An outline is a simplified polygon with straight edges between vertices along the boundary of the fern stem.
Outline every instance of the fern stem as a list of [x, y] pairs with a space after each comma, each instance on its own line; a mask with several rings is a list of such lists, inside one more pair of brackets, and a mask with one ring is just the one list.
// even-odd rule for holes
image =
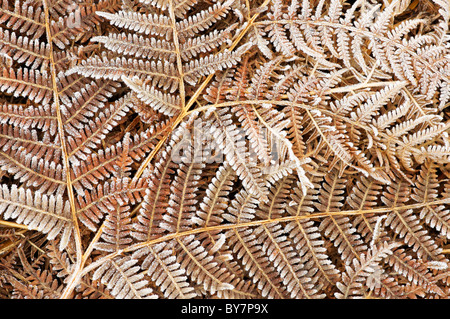
[[176, 55], [178, 74], [179, 72], [179, 91], [182, 109], [186, 108], [185, 107], [185, 98], [184, 77], [183, 66], [181, 57], [181, 53], [179, 40], [174, 9], [174, 2], [175, 1], [171, 0], [169, 4], [169, 12], [172, 26], [174, 45]]
[[[279, 19], [281, 20], [264, 21], [260, 21], [254, 25], [261, 25], [263, 26], [273, 24], [299, 24], [301, 25], [306, 24], [310, 26], [321, 27], [327, 27], [337, 29], [344, 29], [349, 32], [355, 34], [359, 34], [364, 36], [370, 39], [376, 39], [384, 43], [388, 43], [392, 41], [392, 40], [380, 34], [368, 31], [349, 25], [324, 21], [322, 20], [317, 21], [307, 20], [302, 21], [285, 19]], [[426, 60], [421, 57], [416, 51], [411, 49], [400, 41], [397, 41], [395, 44], [400, 50], [406, 52], [422, 63], [434, 74], [438, 74], [443, 79], [448, 82], [450, 82], [450, 76], [442, 72], [435, 68]]]
[[380, 81], [382, 82], [362, 83], [341, 87], [336, 88], [327, 90], [325, 93], [333, 94], [334, 93], [340, 93], [349, 92], [362, 89], [374, 87], [387, 86], [391, 84], [395, 84], [399, 82], [400, 81]]
[[24, 225], [13, 222], [6, 221], [4, 220], [0, 220], [0, 225], [13, 228], [18, 228], [28, 230], [30, 230], [29, 227], [28, 227]]
[[[329, 110], [321, 108], [317, 106], [310, 106], [306, 104], [298, 103], [289, 101], [269, 100], [246, 100], [245, 103], [254, 105], [269, 104], [275, 104], [281, 106], [289, 106], [302, 108], [306, 111], [317, 110], [329, 116], [333, 117], [348, 123], [351, 125], [359, 127], [373, 134], [373, 129], [359, 122], [352, 121], [350, 117], [341, 116]], [[406, 149], [416, 154], [420, 154], [423, 152], [421, 150], [412, 146], [407, 145], [401, 140], [395, 137], [386, 134], [382, 132], [378, 132], [378, 135], [386, 139], [386, 142], [391, 143], [396, 143], [406, 147]], [[187, 116], [188, 115], [195, 111], [200, 112], [213, 108], [229, 107], [242, 104], [242, 101], [231, 101], [218, 104], [212, 104], [201, 107], [187, 112]], [[450, 121], [448, 121], [441, 129], [442, 132], [446, 132], [450, 131]]]
[[[200, 95], [214, 76], [214, 74], [210, 74], [202, 83], [193, 95], [182, 109], [181, 113], [179, 114], [169, 130], [169, 134], [166, 134], [158, 143], [153, 150], [139, 168], [133, 180], [138, 180], [146, 168], [162, 146], [168, 137], [171, 132], [179, 125], [186, 116], [190, 114], [190, 109], [195, 103]], [[248, 31], [260, 13], [258, 11], [251, 19], [247, 25], [239, 34], [227, 50], [232, 51]], [[181, 80], [180, 87], [180, 94], [183, 93], [182, 99], [182, 103], [185, 103], [184, 93], [184, 84]], [[259, 8], [264, 8], [271, 0], [265, 0], [263, 4]], [[178, 54], [179, 52], [179, 48], [177, 51], [177, 59], [182, 57]], [[181, 88], [181, 83], [183, 86], [183, 91]], [[171, 1], [171, 7], [173, 4]], [[171, 11], [171, 16], [173, 13]], [[223, 52], [224, 50], [220, 51]], [[174, 30], [175, 33], [175, 27]]]
[[[76, 264], [70, 280], [76, 278], [81, 269], [82, 249], [81, 235], [78, 223], [77, 214], [75, 204], [75, 198], [73, 190], [67, 149], [66, 148], [64, 130], [62, 116], [60, 106], [58, 93], [57, 78], [54, 58], [53, 55], [53, 43], [50, 25], [49, 9], [48, 7], [47, 0], [43, 0], [44, 13], [45, 19], [46, 34], [49, 45], [51, 74], [53, 90], [53, 97], [56, 110], [58, 126], [58, 133], [61, 145], [63, 162], [66, 173], [67, 192], [69, 197], [75, 241], [76, 253]], [[61, 298], [68, 298], [69, 294], [72, 291], [67, 289], [62, 293]], [[70, 283], [67, 287], [71, 287]]]
[[159, 243], [186, 236], [207, 232], [214, 232], [228, 230], [232, 230], [241, 228], [256, 227], [262, 225], [273, 223], [283, 223], [293, 221], [306, 220], [320, 218], [343, 216], [351, 216], [367, 214], [382, 214], [398, 210], [399, 209], [405, 210], [410, 209], [419, 209], [428, 205], [433, 205], [450, 204], [450, 197], [427, 203], [419, 203], [401, 206], [399, 207], [386, 207], [343, 211], [318, 213], [307, 215], [286, 216], [272, 219], [259, 220], [234, 224], [227, 224], [198, 228], [182, 232], [169, 234], [161, 237], [144, 242], [134, 244], [119, 252], [115, 252], [101, 258], [85, 267], [80, 274], [81, 277], [100, 266], [100, 265], [113, 258], [123, 253], [129, 253], [145, 247], [154, 245]]

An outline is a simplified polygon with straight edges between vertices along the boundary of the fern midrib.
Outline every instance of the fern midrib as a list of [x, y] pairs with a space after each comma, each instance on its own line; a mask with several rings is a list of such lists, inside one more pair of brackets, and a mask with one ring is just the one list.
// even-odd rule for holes
[[113, 261], [111, 261], [112, 265], [125, 281], [127, 285], [133, 293], [136, 298], [138, 299], [142, 299], [138, 292], [131, 281], [129, 280], [129, 276], [127, 276], [117, 264]]
[[37, 21], [33, 19], [30, 19], [25, 16], [17, 14], [8, 10], [4, 10], [3, 8], [0, 8], [0, 12], [12, 16], [21, 20], [24, 20], [31, 24], [38, 25], [44, 27], [46, 27], [46, 23], [42, 23]]
[[[171, 287], [175, 287], [175, 288], [182, 297], [182, 298], [186, 298], [184, 292], [183, 294], [182, 288], [177, 281], [173, 276], [171, 270], [169, 270], [167, 266], [160, 257], [158, 253], [154, 252], [154, 250], [150, 247], [149, 246], [150, 253], [153, 255], [160, 267], [162, 267], [163, 271], [172, 283]], [[171, 294], [173, 293], [172, 291]]]
[[[255, 24], [261, 25], [280, 24], [305, 24], [317, 26], [325, 26], [333, 28], [337, 30], [341, 29], [345, 29], [356, 34], [361, 34], [369, 38], [376, 38], [384, 43], [388, 43], [392, 41], [392, 40], [382, 35], [377, 33], [373, 33], [369, 31], [359, 29], [353, 26], [347, 24], [343, 24], [323, 21], [319, 21], [307, 20], [309, 21], [291, 20], [287, 19], [287, 20], [280, 19], [280, 20], [265, 21], [261, 21]], [[450, 82], [450, 77], [443, 74], [438, 70], [437, 70], [419, 55], [408, 47], [398, 41], [394, 43], [398, 48], [409, 53], [412, 57], [413, 56], [422, 63], [429, 69], [436, 74], [438, 74], [444, 79], [448, 82]]]
[[[407, 234], [406, 235], [402, 237], [407, 237], [409, 233], [414, 239], [414, 242], [419, 245], [420, 249], [422, 249], [432, 260], [436, 260], [436, 254], [432, 254], [432, 253], [423, 243], [421, 239], [422, 238], [417, 237], [416, 232], [409, 226], [413, 221], [406, 221], [402, 215], [399, 209], [398, 208], [393, 211], [402, 224], [407, 230]], [[418, 231], [420, 231], [424, 228], [419, 224], [420, 220], [416, 218], [415, 220], [420, 228]], [[405, 212], [408, 210], [401, 210]], [[424, 205], [427, 206], [428, 204]], [[416, 217], [415, 214], [414, 217]]]
[[82, 80], [86, 78], [83, 77], [78, 77], [73, 81], [71, 82], [66, 85], [64, 85], [61, 87], [61, 91], [58, 92], [58, 96], [60, 96], [67, 90], [68, 90], [80, 82], [82, 82]]
[[[201, 23], [205, 23], [206, 19], [200, 19], [199, 22], [195, 23], [186, 23], [187, 27], [186, 28], [182, 28], [175, 23], [174, 25], [174, 29], [178, 32], [182, 34], [185, 33], [189, 34], [189, 33], [193, 32], [192, 29], [198, 29], [198, 27]], [[211, 14], [208, 12], [209, 19], [211, 20], [216, 19], [217, 16], [220, 16], [223, 11], [227, 11], [226, 7], [221, 6], [223, 7], [218, 9], [221, 11], [219, 13]], [[174, 7], [174, 1], [170, 0], [170, 13], [175, 17], [174, 13], [174, 9], [176, 6]], [[191, 19], [190, 22], [194, 22]], [[224, 3], [220, 4], [223, 5], [223, 4]], [[194, 33], [196, 33], [195, 30]]]
[[252, 260], [259, 270], [259, 271], [263, 276], [266, 280], [266, 284], [269, 284], [280, 298], [284, 299], [282, 292], [278, 290], [280, 289], [275, 285], [274, 285], [270, 277], [266, 272], [266, 271], [268, 267], [262, 267], [258, 261], [255, 257], [253, 253], [249, 250], [248, 246], [242, 237], [237, 229], [233, 229], [233, 231], [238, 240], [239, 240], [240, 244], [245, 250], [247, 254]]
[[[73, 233], [75, 237], [76, 263], [70, 280], [77, 277], [78, 273], [81, 269], [82, 255], [82, 249], [83, 249], [80, 230], [75, 203], [75, 198], [73, 190], [70, 169], [69, 157], [68, 157], [64, 132], [63, 121], [58, 93], [56, 69], [53, 54], [53, 40], [50, 25], [50, 21], [49, 8], [46, 0], [42, 0], [44, 9], [45, 24], [47, 40], [49, 45], [50, 59], [50, 67], [53, 90], [53, 98], [56, 111], [58, 126], [58, 135], [59, 135], [62, 152], [62, 157], [64, 168], [66, 171], [66, 181], [71, 213], [71, 222], [74, 229]], [[66, 289], [61, 296], [61, 298], [67, 298], [70, 290]], [[69, 283], [66, 288], [72, 286]]]
[[[205, 220], [205, 226], [203, 227], [208, 227], [209, 222], [211, 217], [214, 213], [216, 203], [220, 200], [221, 196], [220, 195], [223, 187], [228, 181], [229, 176], [233, 175], [234, 174], [232, 170], [228, 168], [221, 177], [221, 179], [218, 186], [216, 187], [216, 191], [214, 192], [214, 196], [211, 200], [211, 205], [209, 205], [209, 208], [207, 212], [207, 217]], [[212, 243], [213, 242], [214, 242], [212, 238], [211, 236]]]
[[[152, 199], [151, 209], [149, 210], [149, 214], [146, 213], [147, 216], [150, 215], [148, 229], [147, 236], [147, 241], [152, 239], [151, 238], [151, 234], [154, 229], [154, 225], [153, 227], [154, 220], [158, 206], [160, 195], [165, 185], [166, 178], [169, 167], [170, 161], [166, 160], [162, 171], [159, 179], [158, 180], [158, 185], [156, 190]], [[143, 209], [145, 208], [140, 208]]]
[[[365, 204], [367, 197], [372, 189], [371, 188], [373, 184], [374, 186], [374, 181], [371, 180], [366, 188], [360, 203], [359, 210], [363, 210], [365, 208]], [[364, 222], [371, 233], [373, 233], [373, 229], [365, 214], [363, 214], [362, 217]], [[369, 208], [370, 210], [370, 207]]]
[[83, 104], [78, 106], [76, 112], [75, 112], [69, 117], [65, 120], [63, 124], [66, 125], [79, 115], [83, 110], [84, 112], [85, 107], [90, 104], [90, 102], [94, 100], [100, 92], [101, 92], [109, 85], [109, 81], [105, 81], [101, 86], [99, 86], [95, 92], [89, 92], [89, 97], [87, 100], [83, 101]]
[[[105, 47], [111, 50], [116, 45], [123, 46], [121, 47], [127, 46], [123, 51], [124, 55], [130, 53], [134, 51], [144, 51], [142, 52], [148, 51], [160, 53], [172, 54], [176, 54], [176, 50], [166, 49], [166, 48], [154, 46], [149, 40], [146, 40], [145, 44], [141, 43], [137, 44], [133, 42], [130, 43], [128, 39], [124, 40], [118, 37], [112, 38], [105, 37], [110, 42], [105, 42]], [[149, 55], [145, 55], [145, 57], [149, 57]], [[158, 43], [157, 45], [163, 45]]]
[[288, 176], [284, 176], [280, 181], [275, 191], [272, 195], [272, 200], [271, 198], [270, 203], [268, 211], [268, 219], [272, 219], [272, 214], [274, 210], [274, 207], [277, 203], [278, 195], [285, 189], [284, 186], [286, 186], [286, 181], [290, 180]]
[[[25, 81], [17, 79], [13, 79], [8, 77], [6, 78], [2, 76], [0, 76], [0, 81], [10, 82], [14, 83], [18, 83], [24, 85], [28, 87], [34, 87], [42, 90], [46, 90], [49, 91], [53, 89], [50, 87], [41, 85], [33, 82]], [[15, 75], [15, 72], [14, 73]]]
[[[352, 210], [332, 212], [325, 212], [306, 215], [281, 217], [270, 220], [260, 220], [245, 222], [241, 222], [234, 224], [227, 224], [194, 229], [167, 235], [145, 242], [135, 244], [123, 250], [126, 252], [130, 252], [146, 246], [155, 244], [172, 239], [176, 238], [204, 232], [211, 232], [224, 230], [250, 227], [254, 227], [265, 224], [277, 222], [282, 223], [286, 222], [306, 219], [323, 218], [333, 216], [348, 216], [366, 214], [375, 213], [373, 214], [378, 214], [390, 212], [397, 210], [400, 207], [384, 207], [382, 208], [377, 208], [365, 210]], [[401, 209], [415, 209], [424, 207], [425, 205], [421, 203], [407, 205], [401, 206]], [[450, 198], [438, 200], [427, 204], [430, 205], [436, 205], [450, 203]]]
[[256, 121], [255, 122], [255, 117], [252, 113], [253, 108], [249, 108], [245, 103], [240, 105], [236, 106], [237, 110], [236, 113], [242, 111], [244, 118], [241, 123], [244, 128], [246, 128], [247, 134], [252, 137], [253, 142], [257, 141], [256, 142], [258, 146], [256, 147], [257, 155], [264, 164], [267, 165], [270, 163], [270, 156], [268, 151], [268, 147], [267, 145], [260, 127]]
[[83, 139], [81, 143], [77, 143], [76, 145], [77, 145], [68, 155], [69, 158], [80, 151], [82, 152], [85, 147], [85, 145], [89, 143], [91, 141], [96, 144], [97, 143], [99, 143], [91, 140], [97, 139], [98, 139], [97, 135], [101, 133], [109, 123], [115, 121], [116, 115], [117, 114], [121, 112], [124, 107], [126, 107], [126, 103], [124, 102], [121, 107], [116, 108], [113, 113], [109, 114], [108, 115], [106, 121], [103, 121], [96, 129], [89, 133], [91, 135], [84, 139]]
[[[183, 108], [181, 113], [177, 117], [173, 123], [171, 127], [171, 132], [175, 129], [190, 112], [190, 109], [195, 103], [213, 77], [215, 75], [210, 73], [197, 89], [189, 100]], [[151, 161], [160, 149], [169, 135], [165, 135], [163, 139], [161, 139], [154, 149], [149, 155], [139, 168], [134, 178], [132, 179], [138, 179], [142, 174]], [[234, 40], [230, 47], [228, 48], [229, 52], [233, 50], [248, 31], [253, 25], [255, 20], [259, 16], [260, 12], [257, 10], [244, 29], [240, 31], [240, 32]], [[271, 0], [265, 0], [259, 8], [265, 8]], [[176, 55], [179, 56], [181, 60], [181, 55]], [[177, 59], [177, 64], [180, 64]], [[184, 100], [181, 102], [184, 103]]]
[[308, 250], [311, 254], [314, 261], [314, 263], [319, 270], [328, 282], [333, 285], [335, 284], [328, 275], [324, 268], [323, 268], [322, 264], [317, 256], [315, 249], [315, 248], [312, 244], [310, 239], [303, 226], [298, 219], [294, 221], [297, 225], [297, 228], [301, 231], [303, 239], [304, 239], [307, 246], [308, 246]]
[[169, 13], [170, 17], [173, 36], [174, 46], [176, 57], [177, 67], [179, 78], [178, 77], [179, 85], [179, 94], [181, 103], [182, 115], [185, 111], [185, 97], [184, 76], [182, 59], [178, 33], [176, 19], [174, 9], [174, 0], [170, 0], [169, 7]]
[[[121, 225], [122, 227], [123, 220], [121, 210], [121, 205], [117, 203], [115, 208], [114, 215], [107, 215], [112, 217], [111, 219], [107, 218], [113, 225], [112, 229], [115, 233], [114, 236], [115, 240], [114, 241], [115, 251], [119, 251], [120, 249], [120, 245], [119, 243], [121, 239], [122, 238], [126, 236], [126, 231], [124, 236], [123, 231]], [[111, 222], [114, 221], [114, 223]]]
[[[373, 133], [371, 128], [360, 123], [355, 122], [348, 118], [335, 113], [330, 110], [319, 107], [313, 107], [305, 104], [297, 103], [289, 101], [273, 100], [246, 100], [245, 103], [248, 104], [258, 105], [261, 104], [274, 104], [284, 106], [298, 107], [303, 109], [307, 112], [310, 117], [312, 117], [309, 111], [314, 110], [318, 110], [323, 113], [329, 116], [337, 118], [351, 125], [357, 126], [367, 131], [368, 132]], [[378, 135], [382, 137], [389, 143], [395, 143], [403, 146], [405, 150], [413, 152], [415, 154], [420, 154], [422, 153], [421, 149], [415, 147], [407, 144], [400, 139], [382, 132], [378, 132]], [[187, 113], [188, 115], [195, 111], [195, 112], [204, 111], [209, 109], [213, 107], [218, 108], [227, 107], [231, 107], [243, 102], [230, 101], [217, 104], [209, 105], [196, 109], [192, 110]], [[441, 129], [441, 132], [450, 131], [450, 121], [447, 121]], [[323, 133], [320, 129], [315, 121], [313, 121], [320, 135], [323, 137]], [[324, 141], [329, 145], [328, 141]]]
[[[148, 71], [142, 69], [138, 69], [134, 68], [134, 66], [129, 67], [113, 66], [100, 66], [96, 65], [92, 66], [88, 65], [82, 67], [91, 68], [95, 70], [103, 70], [107, 72], [111, 72], [111, 70], [115, 70], [119, 73], [126, 74], [130, 73], [133, 74], [143, 74], [150, 77], [151, 78], [155, 77], [159, 77], [167, 79], [169, 79], [174, 82], [180, 82], [178, 76], [172, 75], [165, 73], [163, 73]], [[132, 60], [135, 61], [141, 61], [139, 60]], [[181, 89], [180, 87], [180, 91], [181, 93]]]
[[299, 277], [296, 272], [293, 268], [291, 263], [288, 259], [282, 248], [278, 243], [278, 242], [273, 236], [273, 235], [268, 228], [266, 224], [262, 225], [262, 226], [267, 235], [270, 239], [270, 241], [276, 246], [277, 254], [278, 252], [281, 256], [284, 262], [284, 266], [289, 268], [288, 269], [292, 276], [292, 279], [297, 283], [297, 287], [299, 287], [306, 299], [311, 299], [311, 297], [307, 292], [304, 287]]
[[[137, 150], [144, 144], [148, 143], [149, 140], [152, 140], [157, 138], [167, 130], [169, 128], [165, 128], [162, 130], [157, 132], [157, 134], [152, 135], [152, 137], [148, 139], [146, 139], [138, 144], [135, 145], [129, 149], [130, 154], [131, 153], [135, 150]], [[82, 179], [98, 169], [97, 165], [87, 170], [82, 174], [78, 175], [74, 178], [72, 182], [74, 183], [78, 182]], [[106, 165], [107, 164], [114, 162], [120, 157], [120, 153], [118, 153], [114, 156], [105, 161], [102, 161], [102, 167]], [[135, 177], [132, 182], [135, 183], [137, 182], [138, 178]], [[158, 142], [164, 141], [164, 139], [162, 139]]]
[[[31, 284], [32, 278], [30, 281], [30, 277], [35, 279], [34, 280], [38, 282], [37, 286], [40, 286], [42, 290], [40, 292], [47, 295], [51, 294], [53, 299], [57, 299], [59, 297], [58, 292], [53, 289], [51, 285], [52, 285], [52, 277], [50, 273], [45, 270], [41, 272], [35, 272], [33, 268], [26, 259], [25, 255], [21, 249], [18, 254], [24, 268], [30, 275], [27, 279], [28, 283]], [[46, 279], [51, 279], [51, 281], [46, 281]], [[39, 294], [39, 292], [36, 293]]]
[[377, 255], [375, 254], [371, 256], [370, 257], [370, 258], [366, 260], [364, 260], [364, 264], [360, 264], [358, 269], [353, 273], [351, 277], [349, 277], [349, 283], [346, 287], [345, 293], [344, 295], [344, 299], [348, 299], [351, 292], [351, 289], [352, 285], [361, 273], [363, 273], [366, 268], [366, 267], [370, 267], [371, 262], [375, 262], [374, 261]]
[[127, 187], [126, 189], [118, 190], [114, 192], [109, 192], [99, 197], [95, 200], [86, 205], [81, 207], [77, 210], [78, 214], [82, 214], [84, 212], [88, 210], [92, 207], [97, 207], [100, 203], [105, 201], [109, 203], [109, 199], [113, 199], [117, 197], [117, 196], [121, 197], [128, 193], [140, 193], [144, 192], [147, 188], [146, 185], [145, 187], [141, 187], [133, 188], [131, 189]]
[[[20, 204], [19, 202], [15, 201], [7, 200], [3, 198], [0, 198], [0, 203], [6, 203], [10, 205], [11, 206], [15, 206], [27, 211], [31, 211], [44, 215], [48, 215], [59, 220], [62, 220], [68, 222], [72, 222], [72, 220], [56, 213], [53, 213], [47, 210], [44, 210], [29, 206], [24, 204]], [[28, 227], [25, 229], [29, 229]]]
[[[195, 161], [195, 154], [194, 157], [189, 166], [187, 172], [185, 172], [185, 176], [183, 185], [180, 198], [180, 203], [178, 203], [179, 207], [177, 210], [177, 218], [176, 233], [180, 232], [180, 225], [183, 219], [184, 215], [184, 203], [187, 190], [191, 188], [189, 184], [193, 183], [193, 177], [195, 176], [191, 176], [191, 173], [194, 168], [196, 159]], [[176, 179], [175, 182], [177, 182]]]
[[[241, 151], [242, 150], [237, 149], [234, 142], [229, 143], [233, 150], [232, 153], [229, 152], [224, 155], [230, 154], [235, 158], [238, 166], [242, 166], [246, 172], [246, 176], [251, 180], [251, 185], [247, 185], [250, 187], [254, 187], [257, 191], [258, 194], [265, 194], [261, 187], [256, 178], [252, 173], [250, 168], [246, 164], [246, 162]], [[224, 138], [224, 141], [235, 141], [230, 137], [230, 133], [228, 129], [227, 131], [228, 126], [224, 125], [216, 111], [213, 111], [213, 114], [217, 123], [223, 128], [224, 135], [226, 135], [226, 138]]]
[[302, 152], [303, 152], [302, 145], [304, 145], [304, 142], [302, 137], [300, 133], [301, 129], [301, 125], [297, 122], [297, 117], [295, 113], [296, 111], [294, 107], [292, 106], [291, 105], [288, 109], [288, 116], [291, 120], [291, 124], [293, 129], [294, 135], [293, 141], [294, 140], [295, 141], [294, 146], [298, 146], [296, 148], [296, 152], [294, 151], [297, 157], [300, 158], [302, 157], [298, 155], [303, 155]]
[[[420, 269], [416, 264], [411, 265], [406, 262], [395, 253], [394, 253], [389, 257], [394, 259], [399, 263], [406, 269], [408, 273], [404, 275], [407, 277], [411, 276], [410, 273], [413, 273], [413, 277], [414, 281], [417, 285], [422, 286], [426, 285], [432, 287], [436, 286], [437, 287], [433, 281], [430, 281], [430, 277], [426, 275], [431, 275], [428, 271], [424, 273], [421, 273], [417, 270]], [[400, 270], [399, 272], [403, 273], [404, 272]]]
[[[34, 116], [30, 119], [30, 116], [28, 115], [15, 114], [11, 114], [4, 112], [0, 112], [0, 118], [3, 117], [11, 119], [12, 118], [17, 119], [28, 120], [32, 120], [34, 122], [38, 121], [57, 120], [57, 117], [55, 116], [37, 115], [38, 116], [32, 115]], [[19, 111], [22, 112], [24, 111]]]
[[49, 181], [56, 184], [67, 184], [63, 181], [59, 180], [53, 178], [46, 175], [44, 175], [33, 169], [29, 167], [24, 165], [20, 162], [2, 151], [0, 151], [0, 156], [2, 156], [8, 159], [11, 163], [15, 163], [16, 166], [20, 167], [21, 171], [26, 171], [31, 174], [39, 177], [44, 180]]
[[[360, 260], [360, 256], [354, 248], [355, 245], [350, 241], [345, 231], [334, 217], [335, 216], [329, 216], [329, 217], [340, 234], [341, 235], [337, 237], [339, 237], [343, 238], [347, 246], [356, 258], [358, 260]], [[338, 184], [338, 180], [340, 180], [338, 174], [335, 174], [331, 185], [331, 189], [329, 192], [329, 196], [326, 211], [326, 213], [331, 212], [333, 208], [338, 208], [333, 205], [334, 193], [336, 189], [336, 185]], [[348, 234], [351, 236], [354, 234]]]
[[[210, 227], [208, 225], [211, 217], [214, 213], [216, 203], [221, 199], [220, 195], [222, 191], [224, 185], [226, 185], [229, 181], [229, 177], [234, 174], [230, 167], [221, 175], [221, 180], [214, 193], [214, 197], [211, 199], [211, 203], [207, 212], [207, 216], [204, 222], [204, 228]], [[233, 267], [228, 260], [224, 260], [223, 263], [228, 270], [237, 277], [238, 275]], [[206, 231], [209, 239], [214, 246], [217, 243], [214, 237], [211, 232]], [[251, 296], [252, 294], [244, 292], [235, 288], [231, 290], [240, 295], [247, 295]], [[218, 225], [213, 225], [216, 226]]]
[[[174, 12], [174, 5], [173, 0], [170, 0], [169, 10], [171, 27], [173, 35], [175, 52], [176, 54], [177, 68], [179, 75], [177, 78], [179, 85], [179, 90], [181, 105], [181, 111], [173, 123], [172, 123], [170, 131], [172, 131], [182, 122], [186, 115], [191, 105], [195, 103], [195, 101], [201, 93], [200, 87], [186, 105], [185, 99], [186, 99], [185, 95], [183, 67], [180, 46], [178, 37], [178, 33], [176, 25], [176, 18]], [[146, 159], [141, 165], [138, 170], [133, 179], [136, 180], [140, 177], [146, 168], [165, 142], [169, 135], [168, 133], [161, 139]], [[206, 80], [203, 88], [206, 87]]]
[[320, 136], [321, 136], [322, 140], [334, 154], [335, 156], [341, 160], [342, 160], [342, 162], [349, 166], [353, 167], [354, 166], [350, 163], [337, 152], [335, 148], [330, 142], [323, 131], [321, 130], [319, 125], [312, 115], [310, 111], [307, 109], [305, 109], [305, 110], [312, 122]]
[[[12, 42], [8, 42], [2, 39], [0, 39], [0, 43], [4, 43], [3, 44], [21, 52], [23, 52], [27, 54], [25, 55], [31, 56], [44, 60], [49, 60], [49, 57], [45, 55], [42, 55], [33, 51], [27, 49], [23, 47], [17, 45]], [[27, 44], [31, 45], [32, 41]], [[28, 60], [28, 57], [25, 59]]]
[[[220, 286], [223, 282], [221, 281], [215, 276], [199, 262], [197, 258], [191, 252], [180, 239], [181, 238], [176, 238], [176, 240], [178, 244], [189, 257], [196, 265], [196, 269], [201, 269], [204, 274], [208, 277], [214, 282], [215, 282]], [[209, 257], [205, 257], [206, 260]], [[214, 270], [214, 267], [210, 268]]]
[[[411, 209], [406, 208], [407, 205], [403, 205], [391, 210], [397, 217], [400, 221], [403, 226], [407, 229], [407, 233], [401, 237], [405, 238], [408, 234], [414, 238], [414, 242], [419, 245], [420, 249], [422, 249], [432, 260], [436, 260], [436, 255], [432, 254], [426, 246], [422, 243], [421, 239], [416, 236], [416, 232], [409, 226], [412, 221], [406, 221], [403, 216], [401, 212], [406, 212]], [[397, 202], [399, 198], [402, 186], [402, 182], [399, 182], [395, 191], [393, 206], [397, 206]], [[416, 218], [415, 220], [420, 227], [419, 231], [423, 228], [419, 224], [419, 220]], [[424, 206], [431, 205], [430, 203], [420, 203]], [[450, 198], [446, 199], [450, 202]]]
[[16, 137], [8, 135], [2, 134], [0, 132], [0, 139], [5, 139], [14, 141], [18, 143], [28, 144], [32, 144], [38, 146], [39, 148], [44, 147], [46, 148], [58, 150], [62, 148], [58, 145], [57, 145], [50, 143], [46, 143], [29, 139], [25, 139], [20, 137]]
[[[119, 252], [109, 254], [92, 263], [83, 269], [81, 276], [96, 268], [104, 262], [121, 254], [131, 252], [147, 246], [151, 246], [159, 243], [186, 236], [199, 234], [205, 232], [215, 232], [227, 230], [235, 230], [241, 228], [256, 227], [264, 224], [275, 223], [283, 223], [291, 221], [304, 220], [316, 218], [323, 218], [333, 216], [351, 216], [365, 214], [378, 214], [392, 212], [399, 208], [397, 207], [387, 207], [364, 210], [351, 210], [325, 213], [325, 212], [307, 215], [295, 216], [286, 216], [270, 220], [260, 220], [213, 226], [202, 228], [197, 228], [177, 233], [173, 233], [143, 242], [133, 244]], [[421, 203], [417, 203], [401, 206], [401, 209], [418, 209], [425, 206]], [[428, 203], [429, 205], [450, 204], [450, 198], [445, 198]]]

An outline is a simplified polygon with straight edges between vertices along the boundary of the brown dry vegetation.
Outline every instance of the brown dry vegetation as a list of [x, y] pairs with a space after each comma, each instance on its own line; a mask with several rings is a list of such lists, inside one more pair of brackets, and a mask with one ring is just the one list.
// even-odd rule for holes
[[353, 1], [329, 0], [99, 0], [0, 0], [0, 299], [23, 298], [443, 298], [449, 297], [450, 209], [450, 158], [449, 119], [450, 81], [449, 0], [363, 0]]

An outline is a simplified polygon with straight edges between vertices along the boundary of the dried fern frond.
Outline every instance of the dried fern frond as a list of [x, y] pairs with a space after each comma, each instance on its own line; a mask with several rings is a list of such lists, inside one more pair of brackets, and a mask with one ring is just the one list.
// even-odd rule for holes
[[142, 299], [146, 298], [187, 299], [449, 298], [450, 183], [450, 89], [449, 4], [447, 0], [408, 1], [274, 0], [256, 1], [228, 0], [17, 0], [0, 2], [0, 298]]

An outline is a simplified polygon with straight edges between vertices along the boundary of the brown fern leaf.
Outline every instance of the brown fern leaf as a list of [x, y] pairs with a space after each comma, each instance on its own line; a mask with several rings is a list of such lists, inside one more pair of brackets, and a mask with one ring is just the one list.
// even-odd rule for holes
[[449, 298], [450, 126], [449, 2], [442, 0], [412, 1], [271, 0], [257, 1], [225, 0], [0, 0], [0, 298], [103, 299], [248, 299]]

